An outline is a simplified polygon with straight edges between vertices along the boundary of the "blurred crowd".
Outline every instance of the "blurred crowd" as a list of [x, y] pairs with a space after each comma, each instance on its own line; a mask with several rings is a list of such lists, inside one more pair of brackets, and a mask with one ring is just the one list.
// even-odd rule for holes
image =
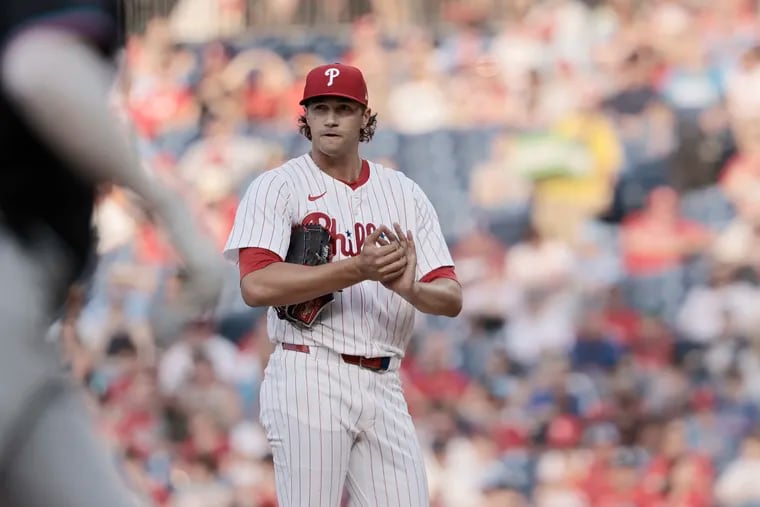
[[[425, 453], [433, 507], [644, 507], [760, 507], [760, 217], [760, 17], [754, 0], [566, 0], [358, 2], [364, 15], [329, 33], [307, 28], [263, 35], [246, 28], [243, 15], [215, 36], [222, 14], [235, 11], [242, 1], [180, 2], [176, 16], [151, 17], [129, 37], [113, 99], [114, 113], [130, 124], [145, 166], [183, 192], [221, 250], [242, 192], [254, 177], [309, 148], [295, 128], [304, 76], [312, 66], [340, 60], [363, 69], [380, 126], [374, 141], [361, 147], [363, 155], [409, 174], [427, 192], [437, 209], [464, 289], [465, 309], [456, 320], [421, 316], [402, 368], [407, 398]], [[97, 216], [102, 261], [91, 284], [76, 290], [51, 339], [60, 339], [67, 365], [91, 395], [91, 406], [141, 504], [180, 507], [263, 507], [276, 505], [269, 448], [257, 420], [258, 389], [270, 349], [262, 309], [247, 308], [239, 298], [236, 266], [230, 266], [229, 286], [215, 314], [192, 323], [180, 336], [159, 336], [153, 322], [176, 283], [171, 247], [120, 188], [103, 189]], [[418, 25], [413, 14], [434, 3], [442, 17], [436, 24]], [[280, 24], [295, 23], [302, 2], [280, 2]], [[339, 12], [353, 2], [323, 2]]]

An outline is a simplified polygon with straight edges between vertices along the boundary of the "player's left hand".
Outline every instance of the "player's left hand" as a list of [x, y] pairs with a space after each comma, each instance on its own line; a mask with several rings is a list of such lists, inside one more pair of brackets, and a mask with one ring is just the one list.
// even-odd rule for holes
[[[394, 228], [397, 236], [390, 241], [396, 241], [400, 248], [404, 249], [407, 261], [406, 268], [399, 277], [391, 281], [382, 283], [385, 287], [395, 292], [404, 298], [408, 300], [412, 297], [416, 284], [416, 271], [417, 265], [416, 248], [413, 236], [411, 230], [404, 232], [398, 223], [394, 223]], [[389, 244], [389, 240], [380, 240], [386, 242], [383, 244]]]

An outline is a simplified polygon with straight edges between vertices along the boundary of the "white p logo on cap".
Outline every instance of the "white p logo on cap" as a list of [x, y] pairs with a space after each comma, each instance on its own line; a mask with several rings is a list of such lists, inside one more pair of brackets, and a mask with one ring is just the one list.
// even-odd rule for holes
[[340, 75], [340, 71], [338, 68], [330, 67], [332, 68], [328, 68], [325, 72], [325, 76], [328, 76], [329, 78], [327, 85], [329, 87], [333, 85], [334, 79]]

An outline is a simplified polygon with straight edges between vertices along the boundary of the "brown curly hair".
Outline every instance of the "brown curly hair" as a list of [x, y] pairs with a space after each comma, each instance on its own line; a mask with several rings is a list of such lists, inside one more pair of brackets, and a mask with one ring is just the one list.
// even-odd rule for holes
[[[375, 113], [370, 115], [366, 127], [360, 129], [360, 136], [359, 138], [360, 142], [369, 142], [374, 136], [377, 125], [377, 113]], [[303, 135], [310, 141], [312, 140], [311, 129], [307, 123], [305, 115], [301, 115], [298, 119], [298, 124], [299, 132]]]

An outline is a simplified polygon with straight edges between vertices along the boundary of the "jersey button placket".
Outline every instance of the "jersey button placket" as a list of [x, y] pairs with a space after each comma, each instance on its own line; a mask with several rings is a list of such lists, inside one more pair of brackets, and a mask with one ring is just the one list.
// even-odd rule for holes
[[359, 223], [364, 223], [363, 216], [361, 195], [358, 191], [354, 191], [351, 196], [351, 207], [353, 222], [354, 224]]

